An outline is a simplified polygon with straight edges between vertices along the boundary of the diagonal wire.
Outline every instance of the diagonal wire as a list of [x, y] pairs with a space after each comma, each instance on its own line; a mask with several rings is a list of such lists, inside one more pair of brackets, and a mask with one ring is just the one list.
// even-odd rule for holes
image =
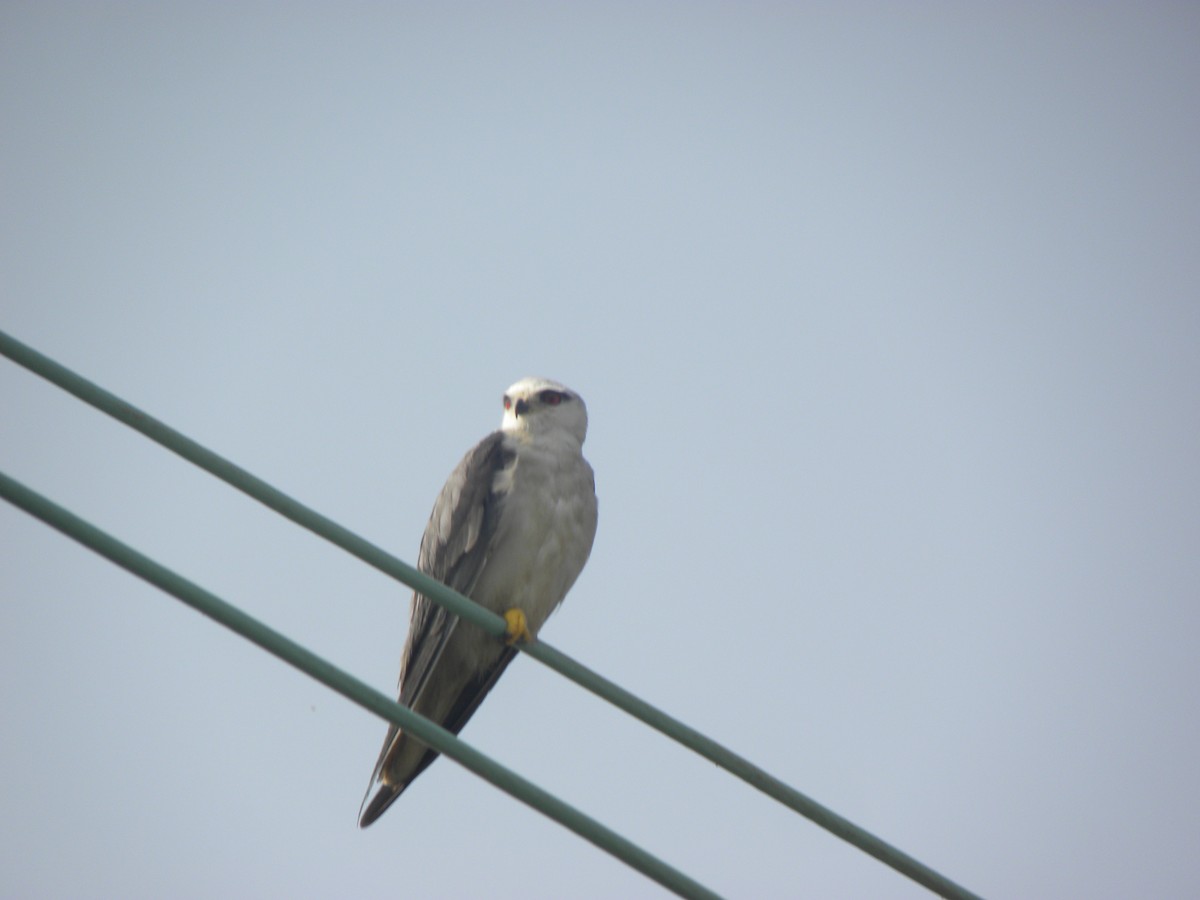
[[4, 474], [0, 471], [0, 496], [114, 563], [178, 599], [370, 711], [395, 724], [504, 791], [566, 827], [682, 897], [710, 900], [718, 895], [605, 826], [487, 756], [437, 724], [389, 698], [280, 633]]
[[[226, 482], [299, 525], [319, 535], [386, 574], [410, 586], [453, 613], [498, 637], [506, 633], [504, 620], [324, 516], [307, 507], [243, 469], [0, 330], [0, 353]], [[979, 900], [977, 895], [787, 784], [744, 758], [634, 695], [541, 640], [519, 646], [524, 652], [624, 711], [723, 768], [837, 836], [941, 896], [955, 900]]]

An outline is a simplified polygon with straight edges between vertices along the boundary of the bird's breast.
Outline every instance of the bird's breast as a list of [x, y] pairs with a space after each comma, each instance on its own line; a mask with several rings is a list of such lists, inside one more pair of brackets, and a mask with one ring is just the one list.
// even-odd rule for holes
[[494, 488], [503, 495], [503, 508], [492, 549], [473, 595], [478, 602], [500, 613], [515, 606], [524, 610], [530, 627], [535, 633], [575, 582], [589, 555], [596, 529], [597, 511], [592, 469], [575, 448], [574, 452], [528, 445], [520, 447], [513, 465], [497, 475]]

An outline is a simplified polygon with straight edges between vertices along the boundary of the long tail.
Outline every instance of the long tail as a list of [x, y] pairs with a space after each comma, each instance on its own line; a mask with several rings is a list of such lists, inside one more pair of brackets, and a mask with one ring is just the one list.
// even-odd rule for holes
[[[440, 754], [417, 741], [416, 748], [425, 750], [413, 766], [410, 762], [400, 766], [400, 773], [396, 772], [395, 761], [405, 754], [410, 761], [415, 754], [406, 754], [405, 748], [412, 739], [394, 724], [388, 733], [360, 809], [359, 826], [364, 829], [379, 818], [400, 795]], [[443, 727], [454, 734], [458, 734], [516, 654], [515, 648], [507, 647], [491, 665], [463, 684], [451, 708], [442, 722]], [[390, 782], [388, 778], [398, 778], [403, 781]], [[378, 791], [371, 797], [372, 790]]]

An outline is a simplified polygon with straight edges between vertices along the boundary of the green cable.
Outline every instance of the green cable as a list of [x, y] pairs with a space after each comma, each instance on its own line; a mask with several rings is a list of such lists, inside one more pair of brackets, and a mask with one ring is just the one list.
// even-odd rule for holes
[[[504, 620], [324, 516], [307, 507], [243, 469], [0, 330], [0, 353], [247, 494], [290, 520], [324, 538], [386, 574], [410, 586], [438, 604], [498, 637], [506, 633]], [[663, 712], [540, 640], [516, 646], [533, 658], [714, 763], [823, 828], [941, 896], [955, 900], [980, 900], [975, 894], [773, 776], [753, 763]]]
[[482, 753], [432, 721], [395, 702], [358, 679], [232, 605], [144, 555], [53, 502], [0, 472], [0, 496], [138, 577], [163, 590], [366, 709], [395, 724], [504, 791], [561, 824], [683, 898], [718, 898], [717, 894], [595, 820]]

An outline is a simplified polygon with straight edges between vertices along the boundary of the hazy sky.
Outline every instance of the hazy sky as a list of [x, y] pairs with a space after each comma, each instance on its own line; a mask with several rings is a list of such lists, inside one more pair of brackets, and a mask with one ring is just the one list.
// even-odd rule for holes
[[[1200, 885], [1200, 131], [1200, 8], [1193, 4], [126, 4], [5, 2], [0, 13], [0, 327], [410, 561], [437, 492], [462, 453], [500, 423], [502, 390], [527, 373], [561, 379], [587, 398], [601, 519], [591, 562], [542, 637], [986, 897], [1187, 897]], [[445, 759], [432, 766], [377, 826], [360, 833], [355, 820], [385, 723], [4, 503], [0, 505], [0, 894], [7, 897], [659, 897], [659, 887]], [[394, 690], [410, 592], [5, 360], [0, 360], [0, 468], [384, 690]], [[912, 898], [924, 890], [525, 658], [514, 664], [462, 736], [721, 893], [735, 897]]]

